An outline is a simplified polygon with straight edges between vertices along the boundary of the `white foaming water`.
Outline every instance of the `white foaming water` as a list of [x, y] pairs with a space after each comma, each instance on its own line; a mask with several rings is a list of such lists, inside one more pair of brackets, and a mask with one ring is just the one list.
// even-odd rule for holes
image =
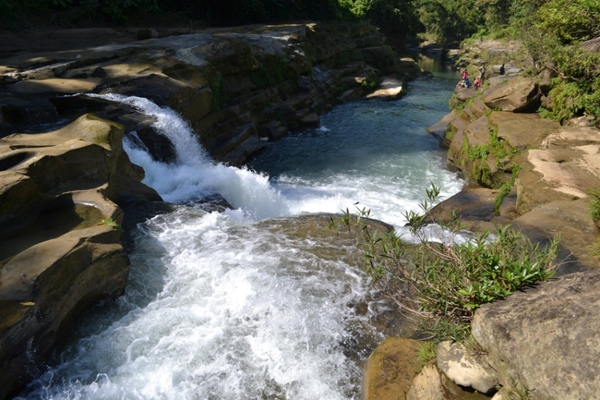
[[[139, 232], [136, 245], [139, 250], [131, 255], [132, 272], [125, 296], [119, 299], [122, 317], [113, 322], [114, 315], [97, 317], [89, 323], [109, 326], [82, 340], [62, 355], [63, 363], [51, 369], [34, 384], [28, 398], [61, 399], [328, 399], [358, 398], [361, 369], [344, 354], [344, 343], [355, 336], [347, 327], [354, 324], [366, 325], [368, 316], [360, 316], [347, 304], [367, 296], [367, 286], [359, 272], [338, 260], [325, 260], [310, 252], [315, 245], [310, 239], [292, 239], [262, 226], [233, 222], [223, 214], [203, 212], [182, 207], [175, 212], [154, 218]], [[320, 246], [335, 248], [335, 241]]]
[[[170, 165], [157, 162], [131, 140], [124, 143], [132, 161], [146, 169], [145, 183], [155, 188], [167, 202], [184, 203], [220, 193], [237, 210], [211, 214], [181, 205], [175, 212], [155, 217], [137, 229], [135, 251], [130, 255], [132, 266], [126, 293], [113, 305], [102, 308], [80, 325], [79, 340], [60, 355], [60, 360], [31, 384], [23, 399], [336, 399], [361, 398], [362, 363], [370, 351], [351, 345], [368, 337], [376, 342], [382, 335], [368, 323], [378, 307], [372, 302], [359, 313], [356, 304], [370, 302], [369, 286], [360, 270], [334, 254], [340, 245], [333, 237], [331, 242], [287, 235], [292, 219], [251, 222], [268, 218], [314, 212], [334, 212], [357, 205], [371, 208], [375, 217], [402, 226], [404, 210], [416, 208], [424, 190], [422, 179], [441, 180], [446, 194], [457, 191], [460, 181], [450, 174], [439, 175], [440, 161], [428, 161], [426, 152], [416, 157], [422, 174], [417, 177], [406, 161], [400, 161], [401, 172], [381, 177], [380, 167], [397, 161], [380, 159], [369, 166], [357, 165], [356, 169], [371, 169], [365, 174], [347, 167], [336, 168], [335, 151], [325, 154], [333, 159], [322, 176], [304, 175], [288, 171], [278, 175], [274, 183], [264, 174], [214, 163], [199, 146], [189, 126], [176, 113], [141, 98], [103, 95], [107, 99], [128, 104], [157, 119], [154, 127], [169, 137], [177, 149], [177, 160]], [[319, 135], [332, 134], [321, 128]]]
[[142, 112], [157, 119], [153, 127], [170, 139], [175, 146], [177, 158], [175, 163], [169, 164], [154, 161], [146, 151], [137, 147], [129, 140], [124, 141], [125, 148], [133, 163], [143, 166], [146, 173], [144, 182], [158, 191], [165, 201], [176, 203], [199, 199], [217, 193], [224, 197], [234, 208], [240, 208], [251, 217], [259, 219], [288, 215], [289, 211], [281, 196], [270, 186], [267, 175], [255, 173], [244, 168], [237, 168], [216, 163], [209, 158], [204, 150], [199, 144], [188, 123], [170, 108], [162, 108], [147, 99], [136, 97], [130, 97], [114, 94], [106, 95], [89, 95], [134, 106]]

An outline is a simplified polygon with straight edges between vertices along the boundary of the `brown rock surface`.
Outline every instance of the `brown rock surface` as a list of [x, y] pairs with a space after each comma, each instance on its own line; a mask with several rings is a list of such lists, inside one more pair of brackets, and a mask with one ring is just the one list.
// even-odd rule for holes
[[53, 132], [42, 134], [15, 134], [0, 140], [0, 284], [0, 374], [4, 383], [0, 386], [0, 398], [4, 398], [28, 380], [27, 365], [43, 361], [70, 328], [71, 318], [102, 298], [118, 296], [124, 288], [129, 270], [129, 261], [121, 243], [122, 231], [119, 226], [124, 214], [115, 202], [129, 203], [133, 201], [161, 199], [156, 192], [142, 184], [143, 170], [132, 165], [122, 147], [123, 127], [90, 115], [84, 115], [72, 124]]
[[516, 381], [520, 381], [529, 389], [531, 399], [562, 399], [600, 399], [600, 376], [597, 372], [600, 350], [600, 269], [572, 274], [539, 285], [514, 294], [507, 299], [482, 306], [476, 313], [472, 325], [472, 332], [477, 341], [488, 351], [493, 367], [499, 371], [504, 371]]
[[539, 101], [541, 92], [535, 80], [531, 78], [517, 77], [505, 83], [488, 90], [484, 94], [483, 100], [486, 106], [492, 109], [500, 108], [502, 111], [521, 112], [528, 112], [535, 111], [539, 106]]
[[370, 356], [365, 367], [364, 380], [364, 399], [397, 400], [405, 400], [413, 379], [421, 370], [421, 366], [418, 360], [418, 352], [422, 345], [422, 342], [404, 338], [388, 337], [380, 344]]
[[542, 119], [536, 114], [517, 114], [506, 112], [493, 111], [490, 116], [490, 123], [498, 128], [497, 136], [507, 142], [511, 147], [519, 150], [523, 150], [530, 146], [537, 145], [543, 138], [560, 130], [560, 126], [557, 122], [547, 119]]

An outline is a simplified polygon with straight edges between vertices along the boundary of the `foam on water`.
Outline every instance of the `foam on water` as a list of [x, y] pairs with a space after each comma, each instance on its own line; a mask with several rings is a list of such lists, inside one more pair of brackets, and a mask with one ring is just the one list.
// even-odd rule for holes
[[174, 163], [168, 164], [154, 161], [147, 152], [128, 139], [124, 141], [125, 148], [133, 163], [143, 166], [146, 173], [144, 182], [158, 191], [166, 202], [181, 203], [191, 200], [198, 200], [216, 193], [220, 194], [235, 208], [240, 208], [251, 217], [258, 219], [289, 215], [288, 208], [278, 192], [271, 187], [267, 175], [255, 173], [244, 168], [237, 168], [214, 162], [208, 156], [205, 151], [199, 144], [188, 123], [171, 109], [159, 107], [148, 99], [114, 94], [90, 95], [134, 106], [146, 115], [154, 117], [153, 127], [170, 139], [175, 146], [177, 158]]
[[[169, 165], [154, 161], [132, 135], [124, 143], [131, 160], [146, 169], [145, 183], [155, 188], [167, 202], [184, 203], [219, 194], [237, 210], [208, 214], [192, 207], [180, 206], [175, 212], [155, 217], [137, 229], [130, 276], [125, 295], [109, 306], [101, 307], [78, 328], [80, 340], [72, 344], [48, 370], [31, 383], [23, 399], [337, 399], [360, 398], [362, 365], [366, 355], [348, 345], [362, 335], [378, 338], [382, 336], [368, 322], [375, 312], [372, 302], [362, 313], [350, 305], [370, 301], [369, 284], [359, 269], [336, 258], [321, 258], [315, 249], [340, 247], [337, 242], [317, 243], [309, 237], [294, 239], [278, 228], [280, 221], [252, 222], [267, 218], [319, 212], [335, 212], [355, 206], [371, 208], [375, 217], [399, 226], [404, 224], [403, 211], [416, 209], [429, 180], [443, 187], [445, 196], [459, 189], [460, 180], [443, 170], [443, 163], [426, 151], [412, 150], [414, 158], [398, 158], [395, 150], [366, 161], [357, 154], [366, 145], [358, 139], [333, 139], [335, 150], [319, 144], [319, 137], [339, 134], [336, 116], [344, 120], [354, 106], [324, 119], [325, 127], [315, 130], [307, 143], [317, 143], [307, 151], [306, 136], [291, 137], [280, 143], [289, 150], [273, 149], [275, 169], [261, 173], [214, 163], [199, 145], [188, 124], [170, 109], [162, 108], [145, 99], [115, 95], [101, 95], [107, 99], [128, 104], [157, 119], [153, 126], [171, 139], [177, 150], [177, 160]], [[392, 109], [362, 108], [358, 105], [352, 123], [374, 124], [377, 130], [386, 129], [376, 115], [396, 111]], [[358, 164], [346, 162], [355, 158]]]
[[[314, 245], [309, 239], [292, 239], [251, 224], [234, 222], [222, 214], [208, 214], [183, 207], [174, 213], [157, 217], [147, 223], [138, 234], [136, 246], [142, 250], [132, 254], [132, 282], [119, 300], [124, 315], [106, 328], [84, 339], [62, 356], [64, 363], [50, 370], [35, 383], [28, 398], [65, 399], [256, 399], [264, 398], [311, 399], [358, 398], [361, 370], [344, 355], [343, 342], [352, 335], [347, 325], [367, 320], [368, 316], [360, 316], [347, 304], [367, 296], [368, 288], [360, 273], [339, 260], [322, 260], [309, 251]], [[90, 322], [100, 326], [109, 323], [113, 314]]]

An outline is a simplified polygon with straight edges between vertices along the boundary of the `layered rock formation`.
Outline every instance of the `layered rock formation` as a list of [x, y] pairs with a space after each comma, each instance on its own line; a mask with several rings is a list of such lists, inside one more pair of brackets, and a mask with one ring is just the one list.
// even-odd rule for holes
[[557, 122], [541, 118], [538, 114], [516, 112], [538, 107], [543, 92], [540, 79], [515, 77], [503, 81], [496, 81], [496, 85], [486, 91], [462, 89], [457, 97], [459, 106], [437, 124], [429, 128], [429, 132], [439, 138], [442, 145], [448, 148], [448, 167], [461, 170], [470, 187], [434, 210], [432, 215], [443, 220], [449, 218], [454, 209], [470, 229], [489, 229], [494, 224], [513, 224], [534, 239], [543, 242], [554, 236], [561, 236], [561, 257], [568, 259], [559, 272], [565, 273], [599, 265], [597, 259], [591, 255], [591, 248], [597, 237], [589, 209], [589, 191], [600, 186], [600, 159], [598, 155], [600, 142], [600, 129], [574, 124], [562, 126]]
[[33, 135], [15, 134], [0, 140], [0, 284], [0, 373], [3, 383], [0, 387], [0, 398], [4, 398], [29, 379], [28, 370], [48, 356], [69, 330], [72, 318], [102, 298], [119, 296], [124, 289], [129, 271], [129, 260], [121, 243], [123, 211], [117, 204], [125, 205], [140, 201], [161, 199], [156, 192], [140, 183], [144, 174], [141, 168], [131, 164], [122, 147], [123, 127], [88, 114], [61, 129], [50, 133]]
[[[284, 26], [256, 26], [183, 35], [179, 31], [118, 32], [108, 29], [58, 31], [47, 34], [30, 33], [13, 40], [2, 40], [0, 51], [4, 59], [0, 68], [0, 153], [0, 310], [0, 375], [2, 379], [0, 399], [5, 398], [29, 379], [28, 372], [60, 345], [63, 334], [69, 330], [72, 318], [104, 297], [114, 297], [122, 293], [127, 279], [129, 262], [122, 244], [123, 209], [140, 201], [161, 200], [156, 192], [140, 183], [145, 173], [130, 163], [121, 143], [125, 132], [135, 131], [156, 161], [172, 162], [175, 157], [172, 143], [153, 128], [154, 121], [135, 107], [85, 93], [139, 96], [176, 110], [188, 121], [211, 156], [218, 160], [239, 166], [271, 140], [277, 140], [296, 128], [319, 124], [319, 114], [339, 102], [357, 99], [376, 88], [382, 74], [404, 72], [404, 77], [420, 72], [413, 60], [398, 60], [379, 32], [368, 24], [344, 26], [297, 24]], [[403, 94], [401, 79], [383, 78], [382, 90], [375, 97], [394, 100]], [[48, 124], [66, 125], [67, 121], [75, 121], [55, 132], [36, 134], [13, 134], [17, 132], [46, 132]]]
[[[429, 129], [448, 150], [449, 167], [461, 170], [469, 184], [462, 192], [439, 205], [431, 215], [446, 221], [457, 215], [473, 230], [490, 229], [493, 224], [513, 225], [535, 241], [543, 243], [555, 236], [559, 236], [562, 249], [559, 255], [563, 263], [558, 272], [562, 277], [512, 295], [508, 299], [484, 305], [476, 311], [472, 326], [473, 337], [487, 354], [484, 364], [492, 367], [502, 388], [493, 398], [500, 399], [526, 394], [533, 399], [565, 399], [598, 398], [600, 382], [594, 372], [600, 352], [600, 342], [596, 331], [598, 303], [600, 299], [598, 288], [598, 259], [592, 253], [597, 231], [590, 210], [590, 191], [600, 187], [600, 130], [589, 125], [594, 120], [586, 117], [570, 121], [563, 125], [528, 112], [537, 110], [550, 89], [550, 73], [547, 69], [534, 78], [514, 77], [518, 70], [508, 76], [489, 79], [489, 88], [485, 91], [463, 89], [458, 91], [452, 102], [456, 108], [440, 122]], [[464, 370], [460, 372], [443, 371], [460, 384]], [[503, 57], [510, 57], [503, 51]]]
[[[87, 92], [108, 93], [147, 97], [162, 106], [169, 106], [179, 112], [193, 127], [207, 151], [217, 160], [237, 165], [242, 164], [268, 140], [276, 140], [286, 135], [290, 129], [318, 124], [318, 114], [337, 102], [356, 99], [368, 92], [379, 75], [398, 72], [401, 65], [405, 67], [405, 75], [417, 73], [414, 63], [398, 61], [382, 36], [371, 25], [332, 26], [312, 24], [298, 24], [282, 26], [257, 26], [159, 38], [54, 53], [19, 53], [5, 61], [9, 67], [0, 72], [0, 81], [3, 91], [0, 101], [0, 133], [8, 133], [32, 123], [54, 122], [62, 118], [72, 118], [88, 111], [98, 112], [104, 116], [118, 119], [123, 115], [103, 102], [84, 97], [69, 98], [60, 96]], [[397, 89], [386, 96], [397, 98], [401, 93], [401, 83], [384, 80], [386, 90], [390, 84]]]

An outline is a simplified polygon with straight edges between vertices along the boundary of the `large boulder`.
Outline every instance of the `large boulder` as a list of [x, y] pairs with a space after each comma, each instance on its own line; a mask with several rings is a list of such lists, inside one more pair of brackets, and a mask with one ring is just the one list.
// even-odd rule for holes
[[[561, 274], [575, 272], [587, 268], [594, 268], [599, 266], [598, 259], [593, 255], [591, 250], [596, 240], [596, 229], [590, 215], [589, 203], [587, 199], [581, 199], [575, 200], [569, 199], [551, 201], [537, 206], [530, 211], [515, 219], [512, 223], [531, 239], [537, 242], [547, 244], [549, 238], [556, 237], [560, 239], [558, 259], [564, 261], [557, 272]], [[548, 192], [544, 190], [542, 194]]]
[[41, 134], [15, 134], [0, 140], [0, 316], [0, 373], [3, 383], [0, 387], [0, 400], [5, 398], [29, 380], [28, 365], [43, 362], [69, 331], [73, 317], [88, 308], [101, 298], [118, 296], [124, 290], [129, 270], [129, 260], [121, 243], [123, 211], [116, 203], [127, 205], [135, 201], [161, 200], [156, 192], [142, 184], [143, 170], [130, 162], [122, 147], [124, 131], [121, 125], [100, 119], [92, 115], [84, 115], [72, 124], [53, 132]]
[[528, 112], [538, 110], [541, 92], [534, 78], [516, 77], [503, 84], [489, 90], [484, 93], [483, 99], [487, 107], [494, 109], [501, 109], [502, 111], [519, 112]]
[[497, 371], [504, 371], [513, 381], [520, 382], [527, 388], [532, 399], [556, 400], [600, 399], [600, 376], [598, 372], [598, 361], [600, 354], [600, 269], [568, 275], [556, 280], [544, 282], [535, 287], [514, 294], [505, 300], [483, 305], [475, 314], [472, 324], [472, 335], [489, 353], [491, 363]]

